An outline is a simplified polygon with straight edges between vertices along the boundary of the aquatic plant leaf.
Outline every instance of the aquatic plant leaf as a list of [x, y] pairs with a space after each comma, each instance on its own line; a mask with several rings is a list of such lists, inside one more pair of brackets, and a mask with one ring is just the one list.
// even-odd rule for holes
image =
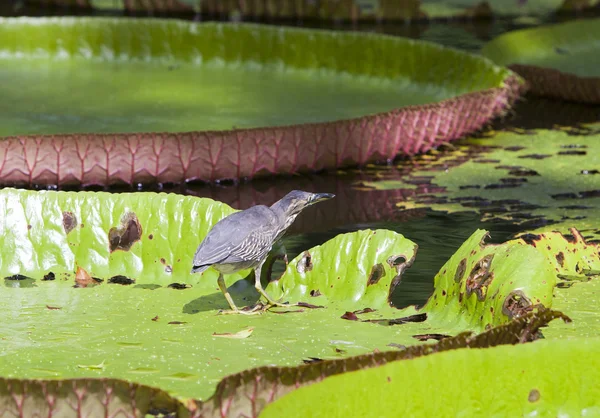
[[552, 303], [552, 294], [557, 278], [553, 267], [545, 255], [520, 241], [511, 241], [497, 245], [489, 245], [484, 242], [487, 237], [486, 231], [478, 230], [466, 241], [441, 269], [434, 279], [434, 293], [422, 309], [432, 320], [454, 324], [460, 324], [459, 329], [472, 328], [479, 329], [504, 323], [510, 318], [520, 316], [539, 303], [549, 308]]
[[[390, 265], [376, 271], [382, 276], [367, 287], [368, 273], [383, 255], [362, 247], [385, 249], [412, 258], [416, 245], [400, 235], [389, 231], [361, 231], [308, 251], [318, 254], [322, 250], [348, 264], [347, 277], [362, 277], [365, 286], [356, 288], [350, 281], [339, 289], [322, 289], [322, 294], [304, 295], [303, 302], [325, 307], [317, 309], [305, 307], [289, 309], [304, 311], [276, 314], [287, 308], [274, 309], [258, 318], [239, 316], [217, 316], [217, 311], [229, 308], [216, 283], [217, 274], [212, 268], [200, 275], [190, 273], [191, 259], [200, 240], [217, 220], [234, 211], [231, 207], [214, 201], [170, 194], [139, 193], [131, 194], [44, 192], [3, 189], [0, 193], [0, 239], [5, 250], [0, 256], [0, 278], [4, 277], [0, 294], [0, 310], [10, 313], [0, 331], [3, 345], [0, 357], [19, 361], [0, 361], [0, 376], [28, 378], [55, 378], [110, 377], [127, 379], [163, 388], [181, 396], [206, 398], [213, 392], [215, 383], [225, 375], [268, 364], [295, 365], [310, 357], [334, 358], [385, 349], [391, 338], [404, 345], [416, 344], [411, 335], [430, 332], [419, 323], [404, 324], [400, 329], [385, 331], [375, 324], [343, 321], [340, 317], [346, 309], [361, 310], [365, 303], [382, 304], [372, 316], [380, 315], [385, 309], [396, 312], [386, 304], [391, 284], [399, 278], [399, 272]], [[238, 306], [252, 306], [259, 298], [246, 271], [226, 276], [229, 290]], [[212, 335], [254, 328], [251, 338], [227, 339]], [[327, 277], [330, 264], [317, 262], [313, 270]], [[285, 294], [285, 301], [296, 302], [301, 295]], [[280, 282], [290, 283], [284, 276]], [[347, 247], [336, 246], [343, 241]]]
[[367, 229], [353, 233], [341, 234], [321, 245], [304, 252], [291, 261], [281, 279], [271, 283], [268, 291], [275, 297], [318, 303], [319, 299], [317, 295], [322, 295], [330, 301], [345, 302], [359, 308], [379, 308], [388, 306], [392, 292], [401, 279], [402, 273], [411, 266], [415, 259], [418, 246], [398, 233], [386, 230], [371, 230]]
[[257, 416], [265, 406], [297, 388], [315, 383], [329, 376], [378, 366], [401, 360], [407, 360], [440, 352], [462, 348], [483, 348], [506, 344], [518, 344], [535, 339], [540, 328], [557, 318], [569, 319], [559, 312], [541, 309], [478, 335], [472, 335], [467, 332], [432, 345], [425, 344], [398, 351], [379, 352], [346, 359], [321, 361], [294, 367], [265, 367], [248, 370], [224, 378], [219, 384], [215, 395], [205, 402], [174, 398], [170, 395], [158, 389], [113, 378], [91, 378], [56, 380], [41, 379], [33, 380], [0, 378], [0, 407], [7, 418], [42, 414], [49, 417], [56, 417], [76, 413], [97, 415], [101, 413], [109, 416], [117, 411], [125, 417], [147, 414], [176, 414], [181, 417], [208, 417], [240, 415]]
[[[196, 287], [214, 290], [217, 273], [209, 270], [202, 275], [190, 273], [194, 250], [212, 226], [223, 217], [235, 211], [228, 206], [213, 200], [154, 193], [116, 194], [88, 192], [38, 192], [4, 188], [0, 193], [0, 243], [3, 249], [0, 267], [0, 277], [20, 275], [39, 280], [51, 272], [60, 281], [67, 280], [74, 286], [76, 269], [82, 282], [95, 278], [108, 282], [126, 284], [139, 285], [152, 284], [167, 285], [174, 282], [190, 283]], [[238, 280], [249, 273], [244, 272], [231, 275], [229, 280]]]
[[524, 88], [520, 77], [482, 57], [430, 43], [383, 35], [287, 28], [252, 24], [200, 23], [158, 19], [94, 18], [40, 18], [0, 19], [0, 80], [6, 80], [0, 111], [0, 154], [6, 155], [0, 168], [0, 184], [25, 185], [176, 183], [198, 180], [210, 181], [335, 168], [395, 158], [399, 153], [412, 155], [481, 128], [494, 117], [504, 114]]
[[[462, 348], [487, 348], [507, 344], [512, 345], [534, 340], [540, 328], [545, 326], [554, 319], [561, 318], [566, 321], [570, 319], [559, 312], [542, 308], [534, 312], [530, 312], [505, 324], [476, 335], [467, 332], [443, 340], [435, 344], [425, 344], [409, 347], [405, 349], [374, 353], [342, 359], [320, 361], [296, 367], [266, 367], [248, 370], [225, 378], [220, 382], [212, 398], [199, 405], [194, 417], [210, 417], [222, 414], [233, 416], [263, 416], [262, 410], [271, 403], [291, 392], [308, 385], [316, 384], [331, 376], [340, 375], [342, 379], [356, 371], [374, 368], [401, 360], [410, 361], [416, 358], [446, 351], [452, 351]], [[473, 350], [459, 350], [469, 353]], [[340, 406], [335, 402], [334, 408]]]
[[508, 32], [491, 41], [483, 47], [482, 54], [500, 65], [508, 66], [527, 80], [533, 93], [542, 96], [596, 104], [600, 103], [600, 23], [600, 19], [586, 19], [563, 23]]
[[[590, 339], [550, 340], [521, 345], [505, 345], [483, 350], [454, 350], [406, 361], [391, 362], [381, 366], [329, 377], [320, 382], [293, 391], [265, 408], [260, 417], [305, 416], [307, 409], [313, 417], [376, 416], [387, 417], [397, 416], [399, 411], [408, 416], [500, 416], [517, 414], [522, 415], [554, 416], [562, 414], [575, 416], [600, 414], [600, 390], [595, 383], [600, 377], [600, 358], [595, 354], [600, 348], [600, 339], [596, 337]], [[439, 387], [439, 382], [451, 376], [453, 381], [445, 390], [445, 396], [431, 396]]]
[[176, 414], [181, 417], [189, 416], [189, 407], [185, 401], [179, 400], [159, 389], [117, 379], [101, 379], [37, 380], [15, 379], [0, 378], [0, 410], [3, 418], [14, 418], [40, 416], [51, 418], [74, 416], [108, 416], [135, 417], [162, 414]]

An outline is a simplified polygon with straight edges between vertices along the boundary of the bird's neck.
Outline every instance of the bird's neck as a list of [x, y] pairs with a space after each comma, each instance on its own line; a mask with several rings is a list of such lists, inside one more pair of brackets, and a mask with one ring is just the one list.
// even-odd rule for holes
[[286, 231], [291, 225], [295, 220], [298, 214], [299, 213], [290, 213], [284, 209], [281, 204], [280, 206], [278, 201], [271, 206], [271, 209], [277, 217], [279, 221], [280, 226], [276, 237], [280, 238], [284, 235]]

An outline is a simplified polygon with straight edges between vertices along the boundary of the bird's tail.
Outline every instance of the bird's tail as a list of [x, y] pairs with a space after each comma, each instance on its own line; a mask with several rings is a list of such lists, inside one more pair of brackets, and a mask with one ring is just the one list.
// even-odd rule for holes
[[194, 265], [191, 270], [191, 273], [201, 273], [206, 270], [211, 266], [209, 265], [197, 265], [199, 266]]

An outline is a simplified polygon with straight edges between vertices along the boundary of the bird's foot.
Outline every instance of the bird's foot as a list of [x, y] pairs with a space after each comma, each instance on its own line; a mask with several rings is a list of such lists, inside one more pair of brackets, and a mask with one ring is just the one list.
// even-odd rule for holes
[[255, 306], [240, 309], [224, 310], [219, 310], [218, 315], [232, 315], [236, 314], [247, 315], [261, 315], [265, 310], [265, 306], [261, 303], [254, 305]]

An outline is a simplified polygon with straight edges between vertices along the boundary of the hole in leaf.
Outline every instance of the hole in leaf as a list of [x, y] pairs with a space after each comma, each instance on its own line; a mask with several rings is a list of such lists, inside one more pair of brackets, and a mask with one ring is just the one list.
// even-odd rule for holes
[[309, 251], [305, 251], [300, 259], [297, 264], [297, 269], [298, 273], [304, 273], [312, 270], [313, 266], [312, 261], [312, 257]]
[[67, 235], [68, 234], [77, 226], [77, 219], [75, 215], [71, 212], [69, 212], [65, 211], [64, 213], [63, 211], [63, 227]]
[[385, 270], [382, 264], [378, 263], [372, 267], [368, 280], [367, 284], [368, 286], [376, 284], [381, 278], [385, 276]]
[[128, 212], [121, 220], [121, 226], [111, 228], [108, 235], [110, 252], [112, 252], [119, 249], [127, 251], [138, 241], [140, 240], [142, 233], [142, 228], [137, 217], [134, 212]]

